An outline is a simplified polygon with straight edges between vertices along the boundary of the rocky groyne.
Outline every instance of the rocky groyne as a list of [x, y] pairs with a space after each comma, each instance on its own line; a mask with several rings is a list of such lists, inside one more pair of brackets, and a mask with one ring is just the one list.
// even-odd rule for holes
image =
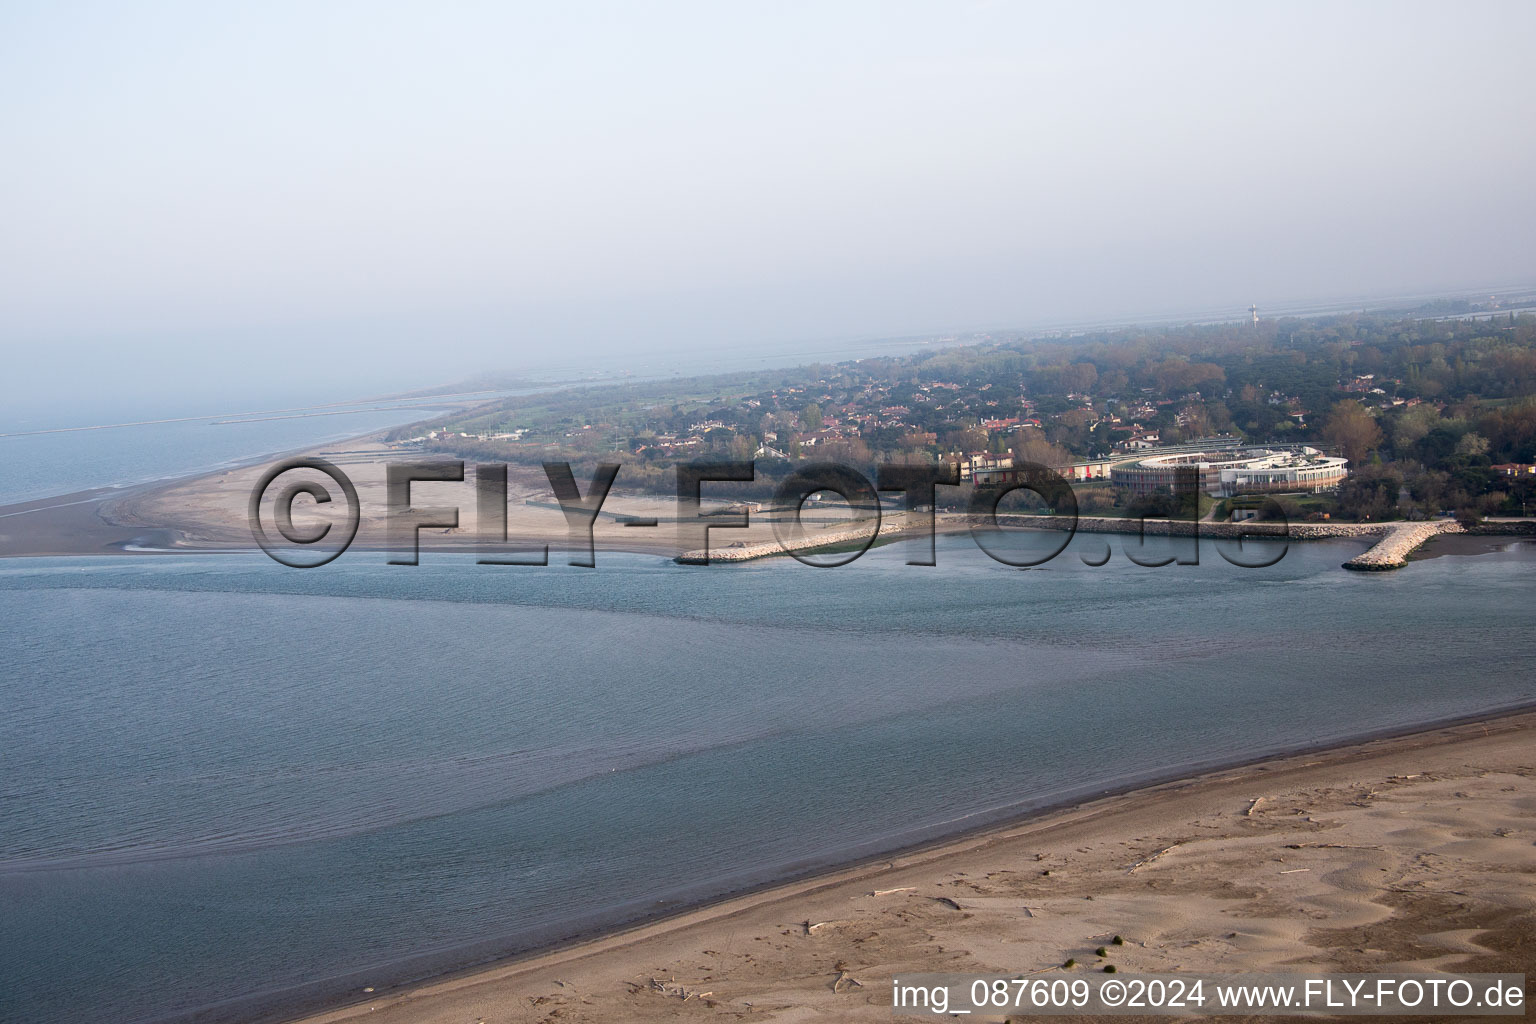
[[[1076, 521], [1077, 532], [1187, 536], [1196, 535], [1221, 539], [1256, 538], [1268, 536], [1296, 539], [1329, 539], [1378, 536], [1391, 524], [1284, 523], [1251, 520], [1241, 523], [1151, 519], [1141, 521], [1131, 518], [1097, 517], [1079, 517]], [[996, 521], [998, 526], [1062, 530], [1072, 529], [1071, 517], [1049, 516], [998, 515]], [[964, 515], [943, 518], [945, 523], [961, 522], [986, 526], [986, 517]]]
[[1342, 564], [1344, 568], [1355, 571], [1391, 571], [1405, 566], [1409, 555], [1427, 541], [1440, 534], [1465, 532], [1461, 525], [1451, 520], [1443, 521], [1389, 524], [1381, 540], [1365, 552]]
[[[904, 516], [887, 516], [882, 518], [877, 537], [870, 538], [870, 520], [863, 520], [853, 525], [807, 534], [805, 546], [795, 547], [796, 552], [806, 554], [846, 546], [853, 546], [893, 539], [903, 534], [915, 532], [915, 524], [908, 522]], [[775, 540], [747, 543], [737, 542], [721, 547], [711, 547], [707, 552], [701, 549], [686, 552], [676, 558], [677, 563], [700, 564], [719, 562], [739, 562], [790, 554], [789, 548]]]
[[[1075, 527], [1079, 532], [1187, 536], [1195, 534], [1222, 539], [1281, 537], [1296, 539], [1318, 539], [1379, 536], [1389, 528], [1387, 524], [1290, 524], [1267, 522], [1222, 523], [1148, 519], [1143, 522], [1134, 519], [1103, 517], [1079, 517]], [[789, 554], [785, 546], [774, 540], [711, 547], [707, 553], [708, 562], [739, 562]], [[806, 553], [843, 546], [863, 544], [870, 535], [868, 520], [859, 524], [808, 535], [809, 544], [796, 550]], [[1073, 529], [1073, 519], [1060, 516], [998, 515], [995, 524], [1001, 527], [1052, 530]], [[909, 522], [904, 515], [883, 517], [876, 540], [884, 542], [917, 532], [922, 524]], [[940, 514], [936, 528], [942, 533], [992, 525], [986, 517], [967, 514]], [[682, 563], [705, 563], [706, 551], [693, 549], [675, 559]]]
[[[1186, 536], [1195, 535], [1223, 539], [1281, 537], [1293, 540], [1379, 538], [1371, 548], [1342, 564], [1344, 568], [1357, 571], [1388, 571], [1404, 567], [1413, 552], [1436, 535], [1469, 532], [1452, 520], [1417, 522], [1362, 523], [1197, 522], [1174, 520], [1079, 517], [1074, 525], [1077, 532]], [[797, 549], [801, 554], [866, 543], [871, 533], [868, 521], [808, 535], [806, 546]], [[739, 562], [789, 554], [785, 546], [774, 540], [711, 548], [706, 554], [709, 562]], [[995, 524], [1000, 527], [1063, 530], [1074, 528], [1070, 516], [998, 515]], [[884, 542], [920, 532], [924, 524], [910, 522], [904, 515], [883, 518], [876, 541]], [[937, 519], [936, 530], [948, 533], [993, 524], [985, 517], [966, 514], [941, 514]], [[1527, 521], [1486, 523], [1470, 532], [1530, 535], [1536, 532], [1536, 524]], [[706, 553], [696, 549], [676, 558], [681, 563], [703, 563]]]

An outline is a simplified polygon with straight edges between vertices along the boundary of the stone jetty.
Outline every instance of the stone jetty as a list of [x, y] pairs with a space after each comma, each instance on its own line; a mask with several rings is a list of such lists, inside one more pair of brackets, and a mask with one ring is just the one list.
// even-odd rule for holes
[[[1437, 534], [1465, 532], [1454, 520], [1353, 524], [1341, 523], [1202, 522], [1198, 524], [1185, 520], [1144, 520], [1104, 517], [1080, 517], [1075, 524], [1078, 532], [1187, 536], [1196, 533], [1211, 538], [1282, 536], [1294, 541], [1348, 538], [1380, 538], [1370, 549], [1344, 563], [1344, 568], [1360, 571], [1387, 571], [1403, 567], [1412, 552]], [[707, 559], [712, 562], [740, 562], [788, 554], [784, 546], [775, 540], [711, 547]], [[806, 552], [862, 543], [869, 537], [869, 522], [809, 534]], [[1069, 517], [999, 514], [996, 524], [1001, 527], [1065, 530], [1073, 526]], [[907, 522], [905, 516], [883, 517], [877, 540], [889, 541], [914, 532], [919, 524]], [[985, 518], [966, 514], [940, 514], [937, 527], [940, 532], [955, 532], [958, 528], [990, 525]], [[704, 562], [704, 550], [686, 552], [675, 560], [685, 563]], [[1492, 532], [1517, 532], [1500, 529]]]
[[1342, 564], [1345, 569], [1357, 571], [1388, 571], [1401, 568], [1406, 565], [1410, 554], [1434, 536], [1445, 533], [1461, 533], [1466, 531], [1455, 521], [1443, 520], [1430, 522], [1417, 522], [1388, 524], [1380, 541], [1365, 552]]
[[[828, 548], [861, 544], [870, 538], [871, 520], [862, 520], [852, 525], [807, 534], [805, 547], [797, 549], [802, 553], [811, 553]], [[708, 562], [738, 562], [790, 554], [788, 549], [776, 540], [749, 543], [737, 542], [718, 547], [711, 546], [707, 553]], [[914, 527], [904, 516], [882, 516], [877, 539], [884, 541], [913, 531]], [[705, 563], [707, 552], [701, 549], [686, 552], [674, 560], [680, 563]]]

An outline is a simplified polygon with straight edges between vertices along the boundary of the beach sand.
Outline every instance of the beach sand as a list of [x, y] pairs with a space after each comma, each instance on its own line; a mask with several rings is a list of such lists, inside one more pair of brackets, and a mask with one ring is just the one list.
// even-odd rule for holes
[[[249, 499], [265, 471], [285, 457], [275, 456], [252, 464], [178, 480], [122, 489], [88, 492], [0, 508], [0, 556], [106, 554], [158, 549], [181, 551], [257, 550], [249, 518]], [[592, 532], [594, 550], [651, 553], [672, 557], [700, 546], [703, 539], [696, 523], [680, 528], [677, 502], [672, 497], [634, 493], [616, 485], [602, 506]], [[327, 460], [347, 475], [357, 490], [362, 515], [352, 551], [396, 551], [387, 531], [385, 471], [390, 462], [447, 461], [390, 447], [371, 435], [295, 453]], [[566, 561], [568, 550], [586, 545], [583, 534], [573, 535], [541, 468], [511, 465], [508, 476], [507, 553], [549, 547], [552, 563]], [[473, 467], [467, 465], [465, 482], [417, 482], [410, 488], [413, 507], [457, 509], [457, 528], [422, 528], [418, 543], [424, 550], [495, 554], [480, 537]], [[708, 541], [713, 550], [775, 542], [775, 515], [753, 514], [746, 529], [715, 526]], [[801, 519], [807, 544], [814, 544], [816, 534], [846, 528], [846, 518], [808, 508]], [[327, 517], [340, 523], [340, 500], [318, 510], [306, 497], [295, 503], [295, 521], [301, 525]], [[620, 517], [656, 518], [651, 527], [625, 526]], [[591, 480], [577, 479], [578, 488], [586, 495]], [[962, 523], [949, 523], [940, 531], [966, 529]], [[726, 504], [704, 500], [704, 511]]]
[[[381, 432], [283, 455], [275, 455], [232, 469], [121, 489], [103, 489], [0, 507], [0, 557], [54, 555], [257, 550], [249, 514], [250, 497], [266, 471], [288, 457], [305, 456], [323, 459], [338, 467], [355, 484], [360, 506], [359, 529], [349, 549], [355, 552], [407, 552], [408, 539], [398, 543], [389, 536], [385, 479], [389, 463], [452, 461], [384, 443]], [[522, 558], [547, 546], [552, 564], [585, 556], [586, 535], [572, 532], [543, 471], [538, 466], [508, 465], [506, 546], [499, 551], [481, 537], [473, 466], [466, 462], [464, 482], [416, 481], [409, 492], [413, 508], [456, 510], [458, 526], [422, 528], [417, 535], [419, 549]], [[624, 488], [622, 471], [591, 529], [594, 551], [627, 551], [675, 557], [702, 547], [705, 539], [696, 518], [680, 525], [679, 504], [672, 496], [639, 493]], [[730, 561], [730, 549], [811, 550], [824, 543], [843, 542], [851, 522], [836, 510], [805, 506], [796, 526], [789, 511], [764, 509], [750, 515], [748, 528], [713, 527], [708, 540], [711, 551]], [[1412, 557], [1487, 553], [1516, 542], [1511, 537], [1434, 538]], [[302, 529], [329, 520], [339, 536], [344, 507], [339, 495], [324, 507], [302, 496], [294, 505], [294, 520]], [[1137, 533], [1142, 527], [1137, 520], [1084, 517], [1075, 522], [1079, 531]], [[1379, 532], [1380, 525], [1293, 524], [1292, 539], [1351, 531]], [[970, 532], [974, 516], [942, 512], [935, 516], [934, 532], [944, 534]], [[882, 542], [920, 525], [887, 510], [882, 527]], [[272, 496], [298, 477], [286, 475], [266, 492]], [[626, 526], [624, 518], [653, 518], [654, 526]], [[270, 500], [264, 507], [265, 527], [275, 537]], [[723, 508], [726, 502], [710, 500], [705, 486], [704, 511]], [[306, 471], [308, 478], [337, 490], [324, 476]], [[1213, 535], [1228, 524], [1208, 524], [1202, 532]], [[313, 552], [282, 544], [301, 558]], [[586, 495], [591, 480], [578, 479], [577, 486]], [[870, 519], [853, 532], [873, 531]]]
[[[1128, 972], [1413, 969], [1536, 972], [1536, 714], [1272, 762], [1118, 796], [919, 852], [767, 890], [556, 952], [402, 990], [359, 993], [359, 1003], [312, 1021], [372, 1019], [400, 1022], [660, 1021], [691, 1017], [789, 1021], [887, 1019], [890, 977], [917, 971], [1052, 973], [1070, 956], [1080, 972], [1100, 969], [1094, 949], [1121, 935], [1108, 960]], [[11, 507], [0, 523], [0, 555], [104, 553], [135, 545], [186, 550], [252, 549], [246, 507], [253, 484], [272, 461], [139, 489], [75, 494]], [[691, 545], [678, 536], [672, 500], [615, 491], [603, 511], [662, 519], [655, 529], [630, 528], [605, 515], [595, 529], [597, 548], [675, 554]], [[357, 484], [365, 514], [356, 549], [383, 549], [384, 462], [407, 457], [365, 437], [312, 451], [344, 468]], [[561, 561], [568, 530], [541, 472], [513, 469], [508, 530], [515, 542], [552, 545], [551, 561]], [[461, 529], [423, 532], [423, 547], [471, 550], [477, 544], [471, 483], [413, 487], [415, 505], [458, 505]], [[1425, 555], [1479, 553], [1512, 543], [1509, 537], [1456, 537], [1433, 540]], [[756, 516], [753, 530], [718, 530], [711, 546], [769, 540], [772, 526]]]
[[404, 990], [360, 993], [357, 1004], [310, 1018], [305, 1024], [362, 1020], [419, 1024], [729, 1020], [796, 1021], [888, 1020], [891, 977], [928, 971], [1081, 976], [1111, 962], [1121, 971], [1536, 972], [1536, 714], [1527, 713], [1248, 766], [1104, 799], [957, 841], [757, 893], [567, 949]]

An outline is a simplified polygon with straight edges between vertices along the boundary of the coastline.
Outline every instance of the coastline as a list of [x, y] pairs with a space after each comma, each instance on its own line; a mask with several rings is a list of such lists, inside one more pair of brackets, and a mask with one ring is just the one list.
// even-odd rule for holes
[[[705, 1017], [732, 1011], [757, 1019], [803, 1020], [830, 1014], [886, 1018], [890, 971], [981, 970], [1007, 974], [1056, 970], [1068, 955], [1091, 964], [1089, 949], [1108, 940], [1078, 918], [1114, 914], [1127, 941], [1121, 969], [1243, 971], [1311, 963], [1324, 970], [1499, 970], [1531, 973], [1530, 938], [1536, 934], [1536, 898], [1493, 894], [1455, 942], [1421, 941], [1440, 932], [1412, 932], [1421, 902], [1440, 890], [1398, 877], [1404, 866], [1380, 867], [1381, 881], [1349, 862], [1371, 847], [1337, 841], [1371, 823], [1337, 822], [1285, 808], [1298, 791], [1327, 813], [1365, 818], [1381, 792], [1418, 797], [1376, 817], [1403, 832], [1408, 814], [1435, 821], [1453, 812], [1496, 816], [1489, 847], [1532, 861], [1514, 871], [1536, 870], [1530, 842], [1499, 844], [1515, 834], [1535, 836], [1525, 807], [1536, 800], [1536, 710], [1528, 706], [1282, 754], [1123, 788], [721, 898], [506, 959], [387, 989], [363, 985], [342, 1006], [286, 1020], [317, 1024], [369, 1019], [420, 1024], [466, 1020], [542, 1021], [556, 1007], [564, 1020], [669, 1019], [689, 1011]], [[1351, 913], [1334, 922], [1299, 895], [1276, 913], [1285, 896], [1264, 886], [1324, 882], [1318, 858], [1331, 858], [1330, 872], [1351, 874]], [[1173, 874], [1149, 866], [1178, 849], [1209, 843], [1220, 853], [1248, 850], [1241, 870], [1209, 873], [1187, 863]], [[1292, 924], [1279, 947], [1274, 925], [1229, 933], [1210, 925], [1244, 899]], [[1334, 932], [1370, 927], [1398, 933], [1399, 948], [1359, 948], [1356, 934], [1336, 948]], [[874, 937], [914, 926], [927, 940], [869, 957]], [[949, 926], [982, 948], [935, 945], [934, 928]], [[1180, 917], [1170, 935], [1150, 936], [1144, 918]], [[1026, 892], [1002, 895], [989, 891], [1000, 876], [1015, 876]], [[1263, 844], [1263, 838], [1290, 839], [1297, 830], [1333, 841]], [[1061, 955], [1021, 957], [1021, 949], [1043, 944]], [[1309, 866], [1270, 870], [1274, 856]], [[777, 964], [770, 977], [760, 977], [765, 955]], [[1487, 795], [1488, 805], [1472, 812], [1468, 799]], [[1488, 793], [1468, 794], [1474, 776]], [[1190, 901], [1206, 904], [1200, 915], [1187, 912]]]
[[[427, 974], [433, 978], [390, 990], [392, 998], [416, 1000], [419, 994], [459, 980], [478, 985], [486, 973], [509, 971], [521, 978], [528, 965], [548, 961], [559, 968], [586, 958], [586, 947], [614, 942], [629, 949], [628, 935], [651, 935], [650, 929], [659, 929], [657, 935], [674, 936], [672, 922], [694, 920], [712, 926], [735, 911], [723, 909], [743, 899], [748, 907], [759, 907], [758, 897], [778, 905], [778, 892], [787, 900], [816, 892], [844, 876], [861, 879], [886, 870], [878, 865], [896, 861], [927, 864], [930, 852], [957, 846], [969, 850], [995, 833], [1000, 835], [1014, 828], [1052, 827], [1057, 818], [1097, 807], [1101, 801], [1144, 796], [1161, 800], [1169, 788], [1212, 785], [1243, 766], [1205, 769], [1198, 763], [1167, 771], [1164, 777], [1147, 777], [1131, 780], [1112, 790], [1099, 790], [1094, 798], [1075, 798], [1052, 807], [1032, 809], [1022, 815], [1015, 809], [1003, 825], [998, 818], [949, 829], [942, 837], [902, 846], [892, 845], [899, 852], [869, 861], [856, 861], [852, 867], [839, 867], [835, 858], [804, 862], [811, 867], [776, 873], [776, 880], [737, 889], [734, 893], [702, 900], [690, 910], [687, 903], [675, 903], [662, 910], [632, 904], [627, 908], [619, 906], [606, 918], [611, 921], [616, 914], [628, 914], [624, 924], [598, 927], [596, 915], [575, 925], [591, 922], [593, 926], [582, 936], [503, 960], [481, 960], [482, 967], [462, 967], [474, 961], [474, 950], [495, 951], [495, 939], [454, 946], [437, 954], [424, 950], [421, 958], [412, 957], [395, 977], [403, 976], [432, 957], [453, 972], [438, 974], [437, 966], [416, 971], [417, 978]], [[235, 506], [218, 502], [249, 489], [243, 478], [257, 475], [262, 467], [284, 456], [275, 455], [252, 461], [246, 466], [131, 488], [86, 491], [57, 498], [37, 499], [37, 514], [57, 523], [51, 512], [97, 517], [105, 527], [127, 532], [140, 543], [162, 532], [167, 553], [214, 553], [233, 550], [254, 551], [247, 529], [243, 546], [219, 546], [222, 538], [235, 537], [244, 526], [243, 515], [232, 521], [236, 534], [225, 532], [217, 517]], [[664, 513], [658, 499], [615, 493], [598, 527], [598, 546], [605, 551], [624, 550], [672, 556], [676, 550], [666, 529], [654, 531], [659, 536], [648, 545], [635, 542], [645, 531], [626, 530], [610, 517], [609, 508], [618, 508], [618, 514], [643, 514], [648, 510]], [[232, 1000], [229, 1006], [210, 1009], [221, 1020], [224, 1013], [243, 1018], [243, 1012], [257, 1006], [264, 1019], [284, 1006], [316, 1005], [319, 1000], [334, 1004], [340, 979], [329, 979], [305, 990], [288, 990]], [[532, 498], [522, 499], [528, 516], [544, 516], [543, 524], [513, 534], [513, 538], [550, 543], [552, 547], [565, 539], [565, 526], [557, 507], [544, 500], [536, 505]], [[160, 526], [169, 519], [157, 518], [188, 493], [196, 493], [207, 487], [216, 497], [204, 507], [209, 517], [197, 525]], [[378, 449], [371, 434], [331, 445], [303, 450], [335, 459], [350, 457], [377, 466]], [[1094, 520], [1084, 531], [1134, 535], [1144, 528], [1147, 533], [1175, 532], [1185, 524], [1154, 520], [1144, 526], [1133, 520]], [[1460, 534], [1436, 539], [1429, 545], [1457, 545], [1444, 553], [1483, 554], [1516, 540], [1510, 537], [1486, 538]], [[423, 535], [423, 546], [426, 550], [467, 552], [475, 549], [472, 528], [461, 541], [449, 536]], [[1315, 752], [1333, 749], [1329, 743], [1286, 753], [1255, 751], [1253, 756], [1264, 764], [1311, 756]], [[1366, 540], [1390, 527], [1375, 524], [1362, 527], [1334, 526], [1326, 537]], [[946, 518], [938, 527], [938, 533], [962, 533], [970, 530], [976, 520], [961, 513]], [[1041, 528], [1036, 517], [1019, 517], [1015, 522], [1004, 517], [1003, 526], [1014, 528]], [[83, 554], [140, 553], [121, 541], [113, 549], [78, 552]], [[664, 1007], [674, 1011], [681, 998], [651, 989], [647, 993], [656, 993]], [[1228, 525], [1201, 523], [1200, 533], [1221, 536]], [[1352, 747], [1383, 741], [1382, 737], [1356, 737], [1345, 742]], [[1445, 728], [1444, 723], [1427, 727], [1415, 726], [1412, 735]], [[731, 531], [714, 534], [717, 543], [747, 531]], [[102, 510], [126, 516], [114, 527]], [[463, 492], [443, 493], [448, 501], [463, 501]], [[847, 860], [862, 856], [855, 848], [838, 855]], [[360, 542], [358, 551], [386, 550]], [[562, 561], [559, 551], [551, 551], [551, 563]], [[33, 513], [25, 512], [16, 519], [33, 519]], [[523, 483], [535, 489], [543, 480]], [[610, 1009], [605, 1017], [593, 1019], [613, 1019], [615, 1013]], [[893, 526], [901, 522], [900, 516], [889, 518]], [[685, 1009], [692, 1011], [698, 1004], [690, 1001]], [[550, 993], [546, 998], [557, 999], [560, 993]], [[0, 518], [0, 534], [6, 521]], [[663, 980], [662, 989], [673, 983]], [[422, 504], [438, 503], [430, 498]], [[409, 1015], [399, 1019], [418, 1019]]]
[[[384, 444], [382, 429], [335, 442], [274, 453], [217, 470], [125, 487], [98, 488], [0, 507], [0, 557], [256, 552], [247, 516], [249, 496], [265, 466], [296, 456], [321, 457], [336, 464], [356, 482], [363, 511], [354, 551], [390, 550], [385, 521], [384, 465], [407, 454]], [[684, 562], [700, 560], [679, 529], [674, 498], [615, 490], [592, 530], [596, 550], [660, 555]], [[1443, 532], [1461, 529], [1448, 521], [1432, 523], [1290, 524], [1286, 538], [1299, 541], [1330, 539], [1370, 540], [1389, 554], [1372, 549], [1345, 563], [1348, 568], [1399, 568], [1415, 557], [1413, 550]], [[1002, 528], [1130, 535], [1190, 535], [1230, 538], [1279, 535], [1280, 525], [1267, 523], [1225, 523], [1081, 517], [1074, 524], [1063, 517], [1002, 515], [995, 520]], [[507, 534], [509, 548], [566, 547], [574, 541], [541, 473], [516, 465], [509, 470]], [[426, 484], [413, 488], [422, 504], [458, 505], [460, 526], [454, 530], [422, 530], [418, 539], [423, 550], [473, 553], [481, 549], [471, 484]], [[709, 561], [736, 562], [789, 555], [776, 538], [773, 516], [758, 513], [747, 528], [712, 531]], [[802, 554], [862, 544], [868, 531], [837, 523], [808, 530]], [[983, 523], [969, 512], [937, 513], [936, 534], [964, 533]], [[876, 543], [883, 544], [920, 532], [901, 513], [884, 517]], [[1536, 536], [1536, 520], [1488, 522], [1478, 533]], [[652, 517], [662, 525], [652, 530], [625, 529], [623, 518]], [[1444, 545], [1435, 549], [1444, 554], [1482, 553], [1486, 547]], [[1412, 532], [1418, 539], [1405, 553], [1390, 543], [1395, 535]]]
[[[295, 442], [293, 438], [253, 440], [246, 449], [258, 452], [231, 457], [210, 456], [201, 468], [181, 472], [153, 473], [139, 478], [0, 504], [0, 558], [144, 553], [133, 549], [134, 541], [146, 540], [193, 550], [255, 549], [248, 529], [230, 545], [205, 545], [188, 536], [176, 516], [156, 516], [146, 525], [123, 513], [164, 493], [192, 483], [217, 479], [232, 472], [253, 471], [279, 460], [381, 439], [402, 424], [397, 422], [323, 441]], [[478, 392], [423, 399], [431, 405], [405, 405], [382, 409], [356, 407], [409, 399], [368, 399], [255, 413], [200, 416], [16, 432], [2, 436], [12, 438], [109, 431], [119, 428], [207, 422], [218, 425], [392, 412], [423, 415], [469, 410], [486, 400]], [[262, 453], [258, 446], [270, 443], [275, 447]]]

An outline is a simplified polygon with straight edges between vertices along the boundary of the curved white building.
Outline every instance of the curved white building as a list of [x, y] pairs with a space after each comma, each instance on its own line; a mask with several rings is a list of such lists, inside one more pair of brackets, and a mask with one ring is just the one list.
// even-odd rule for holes
[[1166, 454], [1114, 465], [1110, 471], [1111, 482], [1138, 494], [1174, 489], [1180, 469], [1197, 471], [1200, 489], [1213, 496], [1220, 497], [1255, 493], [1319, 491], [1335, 488], [1347, 475], [1347, 459], [1325, 455], [1310, 447], [1278, 448], [1254, 447], [1223, 451]]

